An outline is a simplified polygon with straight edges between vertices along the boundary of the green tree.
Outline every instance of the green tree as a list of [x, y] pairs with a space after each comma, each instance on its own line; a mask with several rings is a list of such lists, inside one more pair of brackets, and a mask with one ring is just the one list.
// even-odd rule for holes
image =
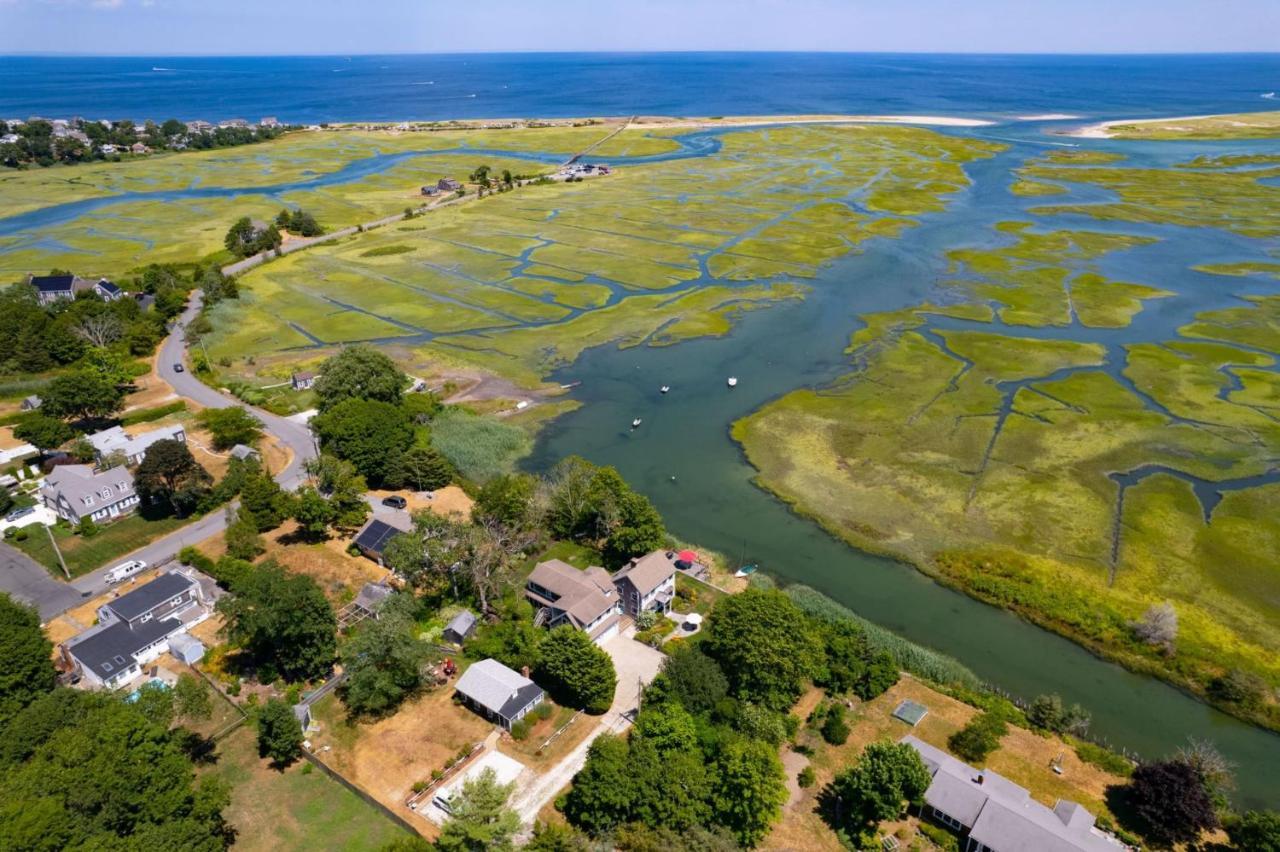
[[570, 826], [556, 823], [545, 823], [540, 821], [535, 824], [532, 837], [523, 847], [526, 852], [590, 852], [589, 840]]
[[976, 716], [968, 722], [965, 727], [951, 735], [948, 741], [948, 748], [954, 753], [971, 764], [983, 764], [990, 753], [999, 747], [1001, 738], [1008, 732], [1007, 723], [997, 714], [987, 711]]
[[782, 591], [749, 589], [743, 593], [725, 597], [718, 602], [707, 621], [707, 635], [702, 644], [703, 651], [718, 662], [737, 697], [756, 701], [777, 710], [785, 710], [793, 704], [817, 668], [821, 653], [809, 620]]
[[528, 475], [518, 474], [502, 474], [489, 479], [479, 490], [472, 510], [473, 518], [478, 522], [491, 519], [512, 527], [527, 526], [533, 519], [534, 509], [533, 504], [537, 481]]
[[388, 542], [383, 554], [384, 563], [405, 579], [416, 589], [432, 597], [442, 594], [456, 583], [455, 567], [468, 556], [467, 530], [462, 524], [433, 512], [425, 511], [414, 514], [412, 529]]
[[361, 527], [370, 511], [370, 507], [364, 496], [368, 488], [364, 477], [359, 475], [351, 463], [323, 454], [308, 465], [308, 471], [317, 478], [320, 492], [327, 494], [333, 516], [331, 523], [336, 529], [350, 531]]
[[432, 447], [426, 446], [413, 446], [403, 452], [394, 460], [388, 479], [398, 486], [408, 488], [415, 491], [431, 491], [447, 486], [453, 479], [454, 469], [447, 459]]
[[173, 720], [175, 710], [173, 693], [168, 687], [162, 684], [147, 682], [137, 690], [132, 701], [139, 712], [153, 724], [166, 729], [170, 726]]
[[39, 697], [53, 690], [57, 678], [52, 662], [52, 646], [42, 630], [40, 617], [35, 609], [13, 600], [8, 593], [0, 592], [0, 727]]
[[711, 822], [712, 776], [703, 753], [696, 747], [680, 751], [660, 752], [649, 739], [633, 739], [630, 745], [629, 763], [632, 779], [631, 818], [653, 828], [666, 828], [680, 831]]
[[298, 522], [300, 532], [311, 539], [321, 539], [326, 535], [328, 527], [332, 522], [334, 517], [333, 510], [328, 501], [313, 488], [308, 486], [300, 489], [293, 504], [293, 517]]
[[235, 512], [224, 533], [227, 554], [234, 559], [252, 561], [266, 550], [265, 543], [259, 533], [257, 522], [253, 515], [242, 508]]
[[399, 404], [403, 393], [409, 384], [409, 379], [384, 353], [366, 344], [346, 347], [323, 363], [313, 387], [319, 411], [323, 413], [345, 400], [354, 399]]
[[869, 656], [861, 674], [855, 682], [853, 691], [861, 700], [870, 700], [885, 692], [899, 680], [900, 671], [894, 659], [885, 651]]
[[286, 767], [300, 756], [304, 735], [300, 722], [287, 702], [277, 698], [270, 698], [257, 714], [258, 747], [260, 756], [270, 757], [274, 765], [280, 768]]
[[83, 370], [77, 370], [53, 379], [42, 396], [41, 411], [48, 416], [74, 420], [90, 418], [105, 418], [120, 409], [124, 396], [123, 389], [98, 374]]
[[290, 514], [293, 505], [290, 497], [258, 464], [247, 468], [240, 486], [241, 512], [253, 520], [259, 533], [278, 527]]
[[1280, 813], [1270, 810], [1265, 811], [1248, 811], [1235, 818], [1228, 821], [1226, 828], [1229, 838], [1236, 849], [1251, 852], [1280, 852]]
[[722, 748], [715, 761], [712, 809], [716, 822], [728, 828], [743, 846], [754, 846], [766, 835], [770, 826], [778, 817], [787, 798], [784, 770], [775, 747], [762, 741], [733, 739]]
[[1055, 694], [1043, 694], [1036, 697], [1026, 711], [1027, 720], [1033, 727], [1057, 733], [1081, 733], [1088, 728], [1089, 714], [1077, 704], [1065, 709], [1061, 697]]
[[1262, 678], [1255, 674], [1234, 668], [1225, 674], [1212, 679], [1206, 689], [1209, 696], [1222, 702], [1237, 705], [1246, 709], [1256, 709], [1262, 704], [1267, 691], [1267, 684]]
[[378, 619], [367, 619], [359, 625], [342, 650], [343, 665], [348, 677], [344, 685], [343, 699], [350, 712], [359, 716], [381, 716], [392, 712], [422, 684], [422, 671], [431, 654], [431, 646], [417, 638], [413, 614], [415, 603], [411, 593], [396, 594], [382, 603]]
[[619, 568], [631, 559], [663, 548], [666, 543], [666, 533], [661, 517], [648, 498], [629, 490], [617, 501], [618, 521], [605, 543], [603, 554], [606, 565]]
[[908, 804], [919, 804], [931, 781], [931, 776], [919, 755], [909, 744], [882, 741], [868, 744], [855, 766], [836, 776], [832, 783], [831, 791], [844, 804], [841, 817], [846, 826], [860, 832], [872, 828], [882, 821], [897, 818]]
[[594, 836], [605, 834], [629, 820], [634, 796], [633, 779], [629, 763], [629, 749], [626, 741], [617, 735], [606, 733], [596, 738], [589, 747], [587, 760], [582, 770], [574, 777], [573, 785], [565, 799], [564, 813], [569, 822]]
[[155, 442], [149, 447], [135, 474], [135, 486], [140, 497], [145, 500], [164, 500], [169, 503], [174, 513], [180, 516], [189, 513], [210, 488], [212, 477], [195, 459], [184, 441], [168, 439]]
[[494, 658], [516, 671], [528, 666], [531, 670], [537, 663], [539, 646], [546, 635], [545, 631], [533, 624], [533, 612], [530, 604], [522, 598], [505, 602], [501, 616], [496, 622], [483, 624], [467, 644], [468, 654], [476, 658]]
[[612, 702], [617, 683], [616, 673], [612, 660], [605, 651], [593, 643], [586, 633], [568, 625], [562, 625], [549, 632], [539, 647], [536, 681], [546, 689], [559, 704], [578, 708], [595, 715], [606, 712]]
[[693, 718], [685, 708], [676, 702], [667, 702], [645, 707], [637, 718], [632, 740], [643, 740], [653, 747], [660, 756], [695, 750], [698, 746], [696, 729]]
[[728, 693], [728, 683], [718, 664], [696, 647], [679, 643], [663, 662], [662, 672], [674, 697], [692, 714], [710, 712]]
[[514, 849], [514, 837], [520, 828], [520, 817], [506, 805], [514, 786], [499, 784], [493, 769], [485, 769], [480, 775], [464, 783], [461, 790], [454, 795], [450, 803], [450, 817], [442, 827], [436, 847], [443, 852], [502, 852]]
[[213, 710], [213, 705], [209, 687], [196, 676], [188, 673], [181, 673], [174, 688], [174, 710], [179, 717], [190, 720], [205, 720], [211, 717]]
[[850, 731], [846, 718], [845, 708], [842, 704], [836, 703], [830, 706], [821, 728], [821, 733], [825, 741], [832, 745], [842, 745], [847, 741]]
[[413, 429], [402, 409], [388, 402], [348, 398], [338, 403], [313, 419], [311, 425], [320, 440], [322, 449], [352, 463], [357, 471], [372, 483], [381, 484], [391, 472], [394, 463], [413, 441]]
[[210, 432], [215, 449], [226, 450], [238, 444], [254, 445], [262, 437], [262, 423], [242, 406], [233, 405], [225, 408], [207, 408], [200, 411], [196, 418], [198, 423]]
[[53, 450], [72, 440], [77, 434], [66, 422], [35, 410], [22, 416], [12, 430], [14, 437], [27, 442], [41, 450]]
[[290, 574], [274, 562], [268, 561], [251, 569], [232, 584], [232, 594], [220, 599], [217, 606], [226, 621], [224, 629], [229, 640], [247, 653], [261, 669], [259, 680], [270, 681], [277, 673], [290, 681], [323, 677], [329, 673], [336, 651], [336, 618], [320, 587], [308, 576]]
[[242, 217], [231, 225], [224, 239], [224, 245], [229, 252], [238, 257], [244, 257], [252, 252], [255, 238], [257, 233], [249, 217]]

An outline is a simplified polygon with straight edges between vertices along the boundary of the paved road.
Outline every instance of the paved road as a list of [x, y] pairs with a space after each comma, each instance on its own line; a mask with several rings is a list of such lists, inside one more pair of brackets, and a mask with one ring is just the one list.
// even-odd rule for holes
[[[81, 602], [81, 594], [70, 585], [53, 578], [46, 568], [12, 546], [0, 542], [0, 587], [17, 600], [36, 607], [43, 621], [47, 621]], [[31, 530], [34, 534], [45, 535], [44, 528]]]

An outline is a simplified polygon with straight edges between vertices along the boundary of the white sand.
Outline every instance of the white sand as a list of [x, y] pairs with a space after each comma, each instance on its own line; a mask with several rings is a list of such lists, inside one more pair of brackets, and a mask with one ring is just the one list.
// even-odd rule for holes
[[764, 124], [772, 125], [814, 123], [874, 123], [966, 127], [990, 126], [995, 123], [985, 120], [961, 117], [917, 115], [835, 115], [817, 114], [813, 115], [747, 116], [727, 116], [719, 119], [695, 118], [640, 117], [632, 123], [631, 127], [666, 128], [692, 128]]
[[[1070, 132], [1064, 135], [1085, 138], [1096, 138], [1100, 139], [1113, 138], [1109, 128], [1120, 125], [1131, 125], [1159, 123], [1163, 124], [1176, 121], [1190, 121], [1204, 119], [1219, 118], [1219, 115], [1197, 115], [1193, 116], [1182, 116], [1148, 119], [1129, 119], [1113, 120], [1083, 127]], [[1170, 128], [1174, 129], [1186, 129], [1184, 128]]]
[[1069, 120], [1082, 118], [1078, 115], [1062, 113], [1047, 113], [1045, 114], [1040, 114], [1016, 116], [1016, 120], [1023, 121]]

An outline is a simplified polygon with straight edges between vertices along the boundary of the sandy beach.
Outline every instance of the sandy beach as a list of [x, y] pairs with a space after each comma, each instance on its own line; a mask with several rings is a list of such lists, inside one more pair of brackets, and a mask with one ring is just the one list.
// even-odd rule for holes
[[1165, 124], [1170, 122], [1191, 121], [1214, 118], [1219, 116], [1207, 115], [1199, 115], [1195, 116], [1183, 116], [1136, 120], [1128, 119], [1112, 120], [1082, 127], [1064, 134], [1075, 137], [1084, 138], [1105, 139], [1114, 137], [1109, 128], [1116, 126], [1150, 124]]
[[[707, 117], [653, 116], [648, 115], [553, 119], [513, 118], [497, 118], [422, 122], [410, 121], [395, 123], [350, 122], [329, 125], [330, 130], [349, 130], [405, 132], [418, 132], [424, 130], [473, 130], [595, 126], [605, 128], [627, 124], [632, 128], [663, 129], [684, 128], [697, 129], [711, 127], [823, 123], [853, 123], [902, 124], [951, 127], [973, 127], [990, 126], [996, 122], [974, 118], [947, 116], [912, 115], [797, 114], [793, 115], [755, 115]], [[1061, 117], [1072, 118], [1077, 116], [1036, 116], [1041, 119]]]
[[[1147, 126], [1158, 125], [1161, 132], [1173, 134], [1201, 134], [1215, 130], [1229, 133], [1234, 129], [1276, 128], [1278, 112], [1270, 111], [1254, 113], [1237, 113], [1177, 116], [1146, 119], [1125, 119], [1111, 120], [1082, 127], [1064, 134], [1076, 137], [1100, 139], [1115, 138], [1112, 128], [1123, 126]], [[1210, 125], [1192, 126], [1197, 122], [1210, 122]]]

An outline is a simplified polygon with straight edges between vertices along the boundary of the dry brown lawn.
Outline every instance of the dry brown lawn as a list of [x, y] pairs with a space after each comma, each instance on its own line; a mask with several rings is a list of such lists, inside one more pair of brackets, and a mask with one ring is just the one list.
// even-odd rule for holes
[[[850, 714], [851, 735], [844, 746], [829, 746], [815, 736], [809, 740], [816, 748], [811, 762], [817, 781], [784, 809], [783, 817], [761, 848], [773, 850], [812, 849], [841, 849], [833, 833], [815, 811], [818, 794], [837, 774], [852, 765], [867, 744], [881, 739], [897, 740], [908, 733], [945, 750], [949, 736], [964, 726], [979, 710], [940, 693], [905, 673], [899, 683], [878, 698], [857, 706]], [[1105, 788], [1125, 780], [1079, 760], [1072, 748], [1057, 737], [1044, 737], [1022, 728], [1012, 728], [985, 765], [1030, 790], [1033, 797], [1051, 808], [1060, 797], [1078, 802], [1097, 815], [1110, 814], [1104, 803]], [[928, 707], [929, 714], [913, 729], [890, 715], [903, 699], [912, 699]], [[796, 714], [806, 718], [822, 697], [818, 690], [812, 690], [797, 703]], [[914, 833], [914, 819], [900, 824], [883, 824], [881, 830], [891, 834], [901, 827], [909, 837]], [[1061, 756], [1063, 775], [1056, 775], [1050, 767], [1053, 760]]]
[[0, 427], [0, 450], [7, 450], [14, 449], [26, 443], [25, 441], [15, 438], [11, 426]]
[[[372, 722], [352, 722], [346, 718], [345, 708], [335, 696], [328, 696], [315, 706], [313, 714], [321, 730], [310, 739], [318, 756], [348, 779], [395, 811], [410, 815], [404, 804], [416, 782], [430, 780], [432, 770], [443, 769], [446, 761], [460, 750], [483, 740], [492, 732], [494, 726], [452, 700], [454, 690], [451, 684], [436, 689], [404, 705], [392, 717]], [[426, 834], [427, 819], [420, 821]]]
[[410, 512], [428, 510], [443, 516], [458, 516], [469, 518], [474, 501], [457, 485], [450, 485], [432, 492], [435, 496], [429, 500], [423, 493], [404, 490], [374, 490], [369, 493], [379, 500], [391, 495], [405, 497]]
[[498, 743], [498, 750], [540, 773], [555, 765], [586, 739], [599, 725], [601, 717], [584, 714], [578, 714], [569, 725], [552, 744], [544, 749], [543, 744], [556, 729], [557, 723], [561, 718], [561, 708], [557, 707], [551, 717], [538, 723], [531, 728], [529, 735], [524, 741], [518, 741], [505, 732], [501, 736]]

